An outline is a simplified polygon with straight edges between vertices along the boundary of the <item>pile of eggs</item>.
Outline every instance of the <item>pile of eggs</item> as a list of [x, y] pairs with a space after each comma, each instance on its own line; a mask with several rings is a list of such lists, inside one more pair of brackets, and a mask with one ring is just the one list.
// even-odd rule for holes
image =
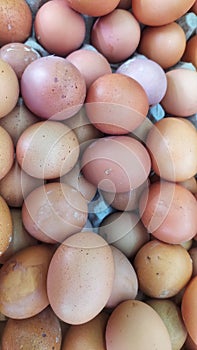
[[197, 118], [197, 1], [193, 0], [101, 0], [97, 2], [88, 0], [1, 0], [0, 11], [0, 307], [0, 350], [34, 349], [39, 350], [145, 350], [197, 350]]

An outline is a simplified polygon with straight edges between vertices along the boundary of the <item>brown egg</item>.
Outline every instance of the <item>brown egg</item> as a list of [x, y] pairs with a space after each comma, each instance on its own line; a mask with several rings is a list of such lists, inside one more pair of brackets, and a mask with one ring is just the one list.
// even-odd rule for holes
[[105, 0], [100, 0], [96, 7], [95, 4], [88, 0], [84, 0], [83, 2], [79, 2], [78, 0], [67, 0], [68, 5], [76, 11], [81, 13], [84, 14], [95, 17], [103, 16], [109, 13], [115, 9], [119, 2], [119, 0], [110, 0], [110, 2], [106, 2]]
[[24, 248], [29, 246], [36, 245], [38, 241], [34, 239], [25, 229], [23, 225], [22, 220], [21, 209], [11, 208], [10, 211], [12, 222], [12, 227], [13, 225], [12, 232], [12, 238], [7, 249], [6, 250], [0, 257], [0, 263], [3, 264], [14, 254], [18, 251]]
[[129, 0], [120, 0], [118, 6], [116, 7], [120, 8], [125, 9], [130, 9], [131, 5], [131, 1]]
[[15, 106], [13, 110], [4, 117], [0, 119], [0, 126], [1, 126], [8, 132], [11, 137], [14, 144], [14, 146], [16, 146], [18, 139], [24, 130], [29, 126], [40, 120], [40, 119], [27, 109], [22, 99], [19, 99], [16, 106]]
[[22, 217], [23, 223], [27, 231], [34, 237], [41, 241], [52, 243], [61, 242], [74, 233], [81, 231], [86, 222], [88, 209], [86, 200], [78, 190], [64, 183], [52, 182], [34, 189], [26, 198], [22, 207]]
[[0, 23], [0, 47], [8, 43], [15, 42], [23, 42], [30, 36], [32, 24], [32, 16], [30, 8], [25, 0], [1, 0]]
[[147, 180], [150, 170], [150, 160], [148, 152], [140, 142], [129, 136], [109, 136], [98, 139], [90, 144], [83, 153], [81, 164], [82, 172], [87, 179], [89, 181], [95, 185], [100, 189], [109, 192], [126, 192], [138, 187]]
[[2, 341], [2, 350], [7, 350], [5, 349], [14, 350], [28, 349], [47, 350], [60, 350], [61, 346], [61, 330], [60, 323], [58, 319], [51, 309], [48, 307], [38, 314], [32, 317], [23, 320], [9, 319], [3, 332]]
[[193, 5], [190, 9], [190, 11], [195, 13], [197, 16], [197, 1], [195, 0], [194, 4]]
[[6, 201], [9, 206], [14, 207], [21, 207], [23, 203], [24, 199], [29, 193], [39, 186], [43, 185], [43, 180], [41, 179], [35, 178], [29, 175], [21, 169], [19, 165], [16, 160], [15, 160], [12, 167], [8, 173], [0, 180], [0, 193], [2, 196]]
[[14, 42], [16, 43], [10, 43], [5, 45], [1, 47], [0, 52], [0, 58], [9, 63], [15, 72], [18, 78], [20, 79], [26, 67], [33, 61], [40, 57], [40, 54], [35, 50], [29, 46], [22, 43]]
[[108, 320], [106, 330], [106, 344], [107, 350], [118, 350], [122, 349], [126, 350], [130, 350], [131, 348], [141, 350], [143, 349], [150, 350], [156, 349], [161, 350], [172, 350], [168, 331], [162, 320], [155, 310], [144, 302], [137, 300], [128, 300], [119, 304], [113, 311]]
[[196, 180], [195, 176], [194, 176], [190, 178], [189, 179], [182, 182], [179, 182], [179, 184], [183, 186], [193, 193], [193, 194], [197, 194], [197, 178]]
[[181, 59], [183, 61], [189, 62], [193, 64], [196, 68], [197, 70], [197, 34], [193, 36], [192, 36], [187, 42], [185, 51]]
[[[85, 22], [83, 17], [78, 13], [70, 8], [65, 0], [53, 0], [45, 3], [41, 5], [36, 13], [34, 24], [36, 38], [41, 45], [50, 53], [54, 54], [58, 56], [64, 56], [80, 47], [85, 37]], [[57, 18], [54, 22], [53, 18]]]
[[2, 179], [10, 170], [13, 164], [14, 160], [14, 146], [11, 138], [7, 131], [2, 127], [0, 125], [0, 179]]
[[101, 131], [108, 134], [126, 134], [139, 126], [145, 120], [149, 107], [148, 98], [142, 86], [135, 80], [125, 75], [116, 73], [110, 73], [112, 74], [107, 74], [97, 79], [89, 88], [86, 99], [86, 111], [91, 123]]
[[19, 94], [19, 85], [17, 76], [12, 67], [6, 62], [2, 59], [0, 59], [0, 118], [4, 117], [5, 116], [12, 111], [12, 110], [15, 106], [17, 102]]
[[175, 22], [173, 22], [162, 26], [154, 27], [147, 27], [142, 31], [140, 43], [138, 48], [138, 52], [139, 52], [146, 56], [160, 65], [164, 69], [168, 68], [174, 65], [179, 61], [183, 54], [186, 46], [186, 37], [184, 32], [180, 25]]
[[137, 274], [140, 289], [148, 296], [154, 298], [163, 299], [171, 297], [177, 294], [190, 280], [192, 273], [192, 261], [188, 252], [180, 245], [169, 244], [156, 240], [152, 240], [142, 246], [142, 248], [137, 252], [134, 261], [134, 267]]
[[90, 349], [99, 350], [106, 350], [105, 341], [104, 337], [106, 324], [108, 318], [108, 314], [103, 311], [98, 314], [95, 318], [83, 324], [77, 325], [71, 325], [65, 335], [62, 346], [62, 350], [92, 350]]
[[54, 252], [54, 247], [43, 244], [27, 247], [14, 254], [11, 258], [7, 260], [0, 270], [0, 311], [8, 317], [18, 319], [24, 319], [36, 315], [47, 307], [49, 303], [46, 288], [46, 279], [49, 263]]
[[60, 319], [67, 323], [76, 325], [86, 323], [98, 315], [104, 308], [111, 293], [114, 277], [114, 262], [111, 248], [103, 238], [95, 233], [91, 232], [79, 232], [69, 237], [59, 246], [54, 254], [49, 267], [47, 281], [47, 291], [51, 307]]
[[146, 145], [150, 153], [154, 172], [162, 178], [171, 181], [184, 181], [189, 179], [197, 173], [197, 134], [196, 129], [192, 123], [182, 118], [170, 117], [166, 117], [155, 123], [147, 135]]
[[17, 143], [16, 152], [17, 160], [22, 169], [30, 175], [42, 179], [54, 179], [70, 171], [78, 160], [79, 152], [79, 146], [77, 138], [74, 132], [66, 125], [60, 122], [47, 120], [35, 123], [24, 130]]
[[102, 222], [99, 228], [99, 234], [110, 244], [117, 248], [122, 252], [129, 258], [132, 258], [137, 252], [149, 239], [149, 235], [145, 228], [140, 220], [139, 216], [133, 212], [116, 212], [107, 216]]
[[95, 21], [91, 30], [91, 42], [96, 49], [100, 52], [107, 58], [110, 63], [116, 63], [126, 59], [134, 53], [139, 43], [140, 39], [140, 26], [138, 22], [131, 12], [123, 9], [116, 9], [105, 16], [100, 17]]
[[2, 196], [0, 196], [0, 255], [1, 255], [5, 252], [9, 245], [12, 239], [12, 236], [13, 224], [10, 209]]
[[196, 276], [197, 274], [197, 247], [191, 247], [191, 250], [190, 248], [189, 253], [193, 263], [193, 269], [192, 276]]
[[186, 341], [184, 345], [185, 345], [183, 349], [184, 350], [197, 350], [197, 344], [195, 344], [189, 335], [189, 333], [186, 340]]
[[152, 26], [156, 26], [163, 25], [167, 24], [176, 20], [185, 14], [191, 7], [194, 4], [195, 0], [187, 0], [183, 2], [182, 0], [168, 0], [164, 2], [160, 1], [161, 0], [156, 0], [153, 7], [151, 0], [132, 0], [132, 10], [138, 21], [144, 24]]
[[186, 287], [182, 300], [181, 307], [182, 316], [187, 330], [191, 338], [195, 345], [197, 345], [197, 302], [196, 298], [197, 292], [197, 276], [194, 276]]
[[196, 97], [197, 83], [197, 72], [190, 70], [182, 68], [183, 69], [174, 69], [166, 73], [167, 79], [167, 90], [165, 95], [161, 103], [166, 112], [176, 116], [185, 117], [191, 116], [196, 113], [197, 109], [197, 101]]
[[172, 350], [178, 350], [182, 349], [183, 344], [184, 344], [187, 337], [187, 331], [183, 322], [180, 309], [174, 302], [170, 300], [165, 299], [167, 300], [150, 299], [145, 302], [149, 305], [156, 311], [163, 321], [167, 328], [170, 336], [172, 346]]
[[143, 223], [149, 232], [158, 239], [164, 242], [175, 244], [179, 244], [191, 239], [196, 235], [197, 229], [197, 201], [191, 192], [182, 186], [172, 182], [163, 181], [159, 181], [150, 185], [149, 190], [143, 192], [140, 198], [139, 207], [140, 216]]

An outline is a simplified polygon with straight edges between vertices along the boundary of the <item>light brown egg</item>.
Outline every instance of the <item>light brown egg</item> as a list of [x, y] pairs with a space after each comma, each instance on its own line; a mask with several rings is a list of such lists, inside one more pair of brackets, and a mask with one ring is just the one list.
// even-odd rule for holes
[[181, 306], [181, 310], [183, 319], [187, 330], [191, 338], [195, 345], [197, 345], [197, 302], [196, 298], [197, 292], [197, 276], [194, 276], [187, 285], [183, 295]]
[[182, 68], [174, 69], [166, 73], [167, 79], [167, 90], [165, 95], [161, 103], [166, 112], [176, 116], [185, 117], [191, 116], [196, 113], [197, 109], [197, 101], [196, 97], [197, 83], [197, 72]]
[[197, 275], [197, 247], [193, 246], [195, 247], [191, 247], [191, 250], [190, 248], [189, 253], [193, 263], [193, 270], [192, 275], [195, 276]]
[[128, 258], [132, 258], [137, 252], [149, 239], [149, 234], [140, 220], [139, 216], [133, 212], [116, 212], [107, 216], [102, 222], [99, 228], [99, 234], [110, 244], [117, 248], [127, 256]]
[[187, 337], [187, 331], [184, 324], [181, 313], [180, 307], [176, 305], [173, 301], [169, 300], [165, 299], [167, 300], [150, 299], [145, 302], [149, 305], [156, 311], [163, 321], [167, 328], [170, 336], [172, 346], [172, 350], [178, 350], [182, 349], [183, 344], [184, 344]]
[[182, 16], [187, 13], [187, 12], [195, 2], [195, 0], [188, 0], [183, 2], [182, 0], [168, 0], [164, 2], [159, 0], [155, 0], [154, 7], [151, 0], [132, 0], [132, 10], [138, 21], [144, 24], [152, 26], [164, 25], [176, 20]]
[[12, 239], [13, 233], [12, 234], [13, 228], [13, 224], [10, 209], [2, 196], [0, 196], [0, 255], [2, 255], [7, 249]]
[[103, 309], [110, 296], [114, 278], [114, 262], [111, 248], [103, 238], [95, 233], [91, 232], [79, 232], [69, 237], [59, 246], [54, 254], [49, 267], [47, 281], [47, 291], [51, 307], [60, 319], [67, 323], [76, 325], [86, 323], [98, 315]]
[[139, 46], [137, 50], [141, 53], [157, 63], [164, 69], [168, 68], [174, 65], [179, 61], [183, 54], [185, 50], [186, 44], [186, 37], [184, 32], [180, 25], [175, 22], [174, 22], [161, 26], [155, 27], [145, 27], [141, 34], [141, 38]]
[[26, 197], [22, 207], [22, 217], [23, 223], [26, 229], [32, 236], [41, 241], [49, 243], [54, 243], [61, 242], [74, 233], [81, 231], [85, 224], [87, 219], [88, 208], [86, 200], [78, 190], [64, 183], [52, 182], [36, 188]]
[[84, 0], [83, 2], [79, 2], [78, 0], [67, 0], [68, 5], [76, 11], [81, 13], [84, 14], [95, 17], [103, 16], [109, 13], [115, 9], [119, 2], [119, 0], [110, 0], [110, 2], [106, 2], [105, 0], [100, 0], [99, 3], [98, 2], [96, 7], [95, 4], [88, 0]]
[[13, 142], [10, 135], [8, 133], [1, 125], [0, 128], [0, 179], [2, 179], [10, 170], [13, 164], [14, 160], [14, 147]]
[[197, 70], [197, 34], [193, 36], [187, 41], [187, 42], [185, 51], [181, 59], [183, 61], [189, 62], [193, 64], [196, 68]]
[[1, 0], [0, 23], [0, 34], [1, 32], [0, 41], [0, 46], [13, 42], [24, 42], [30, 35], [32, 27], [32, 16], [30, 8], [25, 0]]
[[93, 350], [91, 349], [98, 350], [106, 350], [105, 341], [104, 337], [106, 324], [107, 323], [108, 315], [106, 312], [102, 311], [93, 319], [83, 324], [77, 325], [71, 325], [65, 335], [62, 346], [62, 350]]
[[24, 130], [17, 143], [16, 152], [17, 160], [22, 169], [31, 176], [43, 179], [54, 179], [70, 171], [78, 160], [79, 152], [79, 144], [75, 133], [66, 125], [60, 122], [47, 120], [35, 123]]
[[46, 288], [46, 279], [49, 263], [54, 252], [54, 247], [43, 244], [24, 248], [10, 257], [0, 269], [0, 311], [8, 317], [18, 319], [24, 319], [36, 315], [47, 307], [49, 303]]
[[194, 176], [190, 178], [189, 179], [182, 182], [179, 182], [179, 184], [183, 186], [193, 193], [194, 194], [196, 194], [197, 192], [197, 178], [196, 180], [195, 176]]
[[142, 246], [142, 248], [137, 252], [134, 261], [134, 267], [138, 278], [140, 290], [152, 298], [165, 299], [176, 295], [190, 280], [192, 273], [192, 261], [188, 252], [180, 245], [169, 244], [156, 240], [152, 240]]
[[106, 344], [107, 350], [121, 350], [119, 349], [130, 350], [133, 346], [133, 349], [144, 350], [142, 349], [151, 350], [155, 349], [162, 350], [171, 350], [171, 343], [168, 331], [162, 320], [155, 310], [145, 303], [145, 302], [137, 300], [128, 300], [119, 304], [113, 311], [108, 320], [106, 330]]
[[58, 319], [51, 309], [52, 308], [48, 307], [42, 311], [38, 314], [32, 317], [21, 320], [18, 320], [10, 318], [7, 323], [4, 329], [1, 342], [2, 342], [2, 350], [19, 350], [23, 349], [26, 350], [30, 349], [45, 350], [61, 350], [61, 339], [62, 339], [60, 323]]

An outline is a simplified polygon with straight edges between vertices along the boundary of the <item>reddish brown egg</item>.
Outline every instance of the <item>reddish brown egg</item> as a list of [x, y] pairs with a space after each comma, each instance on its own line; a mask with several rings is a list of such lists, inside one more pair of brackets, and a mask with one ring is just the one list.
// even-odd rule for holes
[[76, 11], [81, 13], [84, 14], [95, 17], [103, 16], [109, 13], [115, 9], [119, 2], [119, 0], [112, 0], [108, 1], [102, 0], [97, 3], [95, 7], [95, 5], [92, 1], [86, 0], [81, 1], [75, 0], [67, 0], [68, 5]]
[[0, 45], [2, 46], [9, 43], [14, 42], [23, 42], [30, 36], [32, 24], [32, 16], [30, 8], [25, 0], [1, 0], [0, 23]]
[[109, 134], [126, 134], [139, 126], [144, 120], [147, 114], [149, 106], [148, 102], [148, 98], [142, 86], [135, 80], [125, 75], [116, 73], [110, 73], [112, 74], [107, 74], [97, 79], [89, 88], [86, 99], [86, 109], [87, 115], [93, 125], [103, 132]]
[[186, 37], [184, 32], [180, 25], [175, 22], [173, 22], [162, 26], [154, 27], [147, 27], [142, 31], [140, 43], [138, 49], [139, 52], [146, 56], [150, 59], [156, 62], [163, 68], [168, 68], [176, 64], [181, 58], [185, 50], [186, 44]]
[[187, 41], [187, 42], [185, 51], [181, 59], [183, 61], [189, 62], [193, 64], [196, 69], [197, 69], [197, 34], [193, 36]]

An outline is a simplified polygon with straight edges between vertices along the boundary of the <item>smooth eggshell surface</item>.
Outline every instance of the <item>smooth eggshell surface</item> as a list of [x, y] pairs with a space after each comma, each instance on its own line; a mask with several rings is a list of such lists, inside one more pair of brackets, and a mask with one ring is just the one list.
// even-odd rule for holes
[[70, 324], [81, 324], [89, 321], [99, 314], [105, 306], [110, 296], [114, 278], [114, 261], [110, 246], [106, 242], [103, 238], [92, 232], [79, 232], [69, 237], [59, 246], [54, 254], [48, 271], [47, 286], [48, 295], [51, 307], [59, 318]]
[[192, 278], [187, 286], [183, 295], [181, 306], [182, 316], [187, 330], [191, 338], [196, 345], [197, 345], [197, 301], [196, 297], [197, 293], [197, 276], [196, 276]]

